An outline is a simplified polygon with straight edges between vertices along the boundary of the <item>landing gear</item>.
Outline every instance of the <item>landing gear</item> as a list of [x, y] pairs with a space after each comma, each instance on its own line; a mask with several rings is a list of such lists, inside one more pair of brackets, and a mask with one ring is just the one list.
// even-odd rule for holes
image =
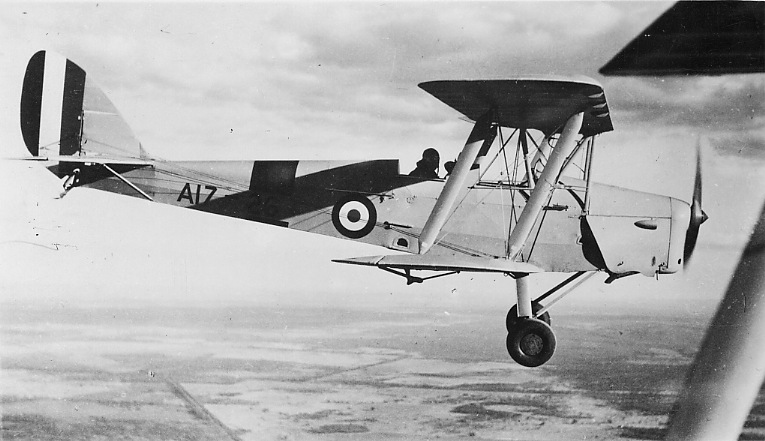
[[[549, 312], [546, 311], [540, 315], [538, 313], [544, 308], [538, 301], [532, 301], [532, 313], [533, 317], [540, 320], [544, 322], [549, 326], [551, 326], [551, 321]], [[517, 305], [514, 305], [508, 312], [506, 319], [506, 328], [509, 333], [515, 326], [519, 319]]]
[[540, 302], [546, 299], [584, 274], [584, 272], [577, 272], [533, 301], [529, 292], [527, 274], [515, 274], [517, 290], [517, 304], [510, 309], [506, 318], [506, 326], [508, 333], [506, 344], [508, 352], [512, 359], [523, 366], [536, 367], [545, 363], [551, 359], [556, 347], [556, 338], [550, 325], [551, 319], [547, 309], [587, 279], [588, 277], [583, 278], [562, 292], [554, 299], [543, 305]]
[[547, 362], [553, 356], [556, 346], [556, 339], [552, 329], [549, 325], [541, 320], [532, 318], [520, 317], [515, 324], [512, 330], [510, 330], [506, 340], [506, 344], [508, 352], [513, 360], [524, 366], [531, 367], [537, 367]]

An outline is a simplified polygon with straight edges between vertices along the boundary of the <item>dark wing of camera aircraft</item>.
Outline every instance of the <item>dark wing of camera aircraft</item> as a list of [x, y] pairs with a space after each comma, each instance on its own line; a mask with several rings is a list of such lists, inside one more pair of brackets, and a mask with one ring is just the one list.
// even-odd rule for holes
[[[765, 206], [758, 221], [693, 363], [689, 370], [685, 385], [669, 423], [668, 440], [704, 440], [739, 439], [749, 413], [761, 389], [765, 375], [765, 353], [761, 350], [765, 341], [765, 255], [762, 248], [765, 238]], [[752, 1], [730, 2], [693, 2], [681, 1], [672, 6], [599, 70], [604, 75], [663, 76], [671, 75], [703, 76], [765, 73], [765, 3]]]
[[[517, 304], [507, 313], [507, 349], [513, 360], [527, 367], [541, 366], [553, 356], [557, 342], [550, 324], [550, 306], [596, 272], [608, 273], [607, 283], [625, 276], [677, 273], [691, 258], [701, 225], [707, 218], [701, 207], [701, 177], [699, 161], [691, 204], [671, 197], [594, 183], [591, 171], [598, 134], [613, 130], [604, 90], [596, 81], [585, 77], [562, 78], [546, 77], [461, 81], [430, 81], [419, 86], [474, 123], [463, 149], [444, 178], [432, 170], [402, 174], [397, 160], [333, 161], [167, 161], [148, 155], [110, 101], [85, 72], [69, 59], [42, 50], [30, 57], [22, 88], [20, 121], [23, 138], [32, 160], [42, 161], [63, 180], [62, 196], [75, 187], [88, 187], [141, 198], [151, 201], [377, 245], [381, 255], [336, 259], [338, 263], [371, 266], [401, 277], [409, 284], [462, 272], [504, 273], [517, 281]], [[568, 273], [564, 281], [543, 293], [530, 293], [528, 278], [540, 272]], [[429, 164], [424, 155], [420, 165], [438, 169], [438, 159]], [[489, 170], [501, 170], [497, 178], [489, 179]]]

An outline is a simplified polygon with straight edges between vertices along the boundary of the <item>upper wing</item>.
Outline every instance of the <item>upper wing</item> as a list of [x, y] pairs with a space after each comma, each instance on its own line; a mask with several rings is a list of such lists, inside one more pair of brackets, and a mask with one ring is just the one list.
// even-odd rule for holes
[[515, 128], [536, 129], [548, 134], [559, 132], [569, 117], [574, 114], [584, 111], [584, 119], [580, 133], [589, 136], [613, 130], [605, 95], [601, 85], [594, 80], [585, 77], [563, 78], [544, 77], [529, 79], [434, 81], [418, 84], [421, 88], [472, 120], [476, 120], [493, 108], [497, 114], [496, 121], [502, 126]]

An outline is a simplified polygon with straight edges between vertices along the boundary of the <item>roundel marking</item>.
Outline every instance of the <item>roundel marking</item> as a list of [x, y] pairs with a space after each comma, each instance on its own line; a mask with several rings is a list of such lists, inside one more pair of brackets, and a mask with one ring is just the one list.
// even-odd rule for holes
[[353, 194], [344, 197], [337, 201], [332, 210], [332, 222], [337, 231], [346, 237], [354, 239], [359, 239], [369, 234], [375, 227], [377, 220], [377, 213], [374, 204], [367, 198], [362, 195], [357, 194]]
[[357, 221], [358, 223], [361, 218], [361, 214], [358, 210], [354, 209], [350, 209], [347, 214], [347, 219], [352, 223], [356, 223]]

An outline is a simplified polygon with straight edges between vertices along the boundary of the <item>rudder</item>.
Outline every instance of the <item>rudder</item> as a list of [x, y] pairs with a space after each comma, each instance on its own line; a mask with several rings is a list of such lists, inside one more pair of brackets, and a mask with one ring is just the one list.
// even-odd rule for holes
[[144, 156], [141, 146], [130, 128], [104, 93], [96, 86], [83, 69], [73, 62], [57, 54], [45, 50], [35, 53], [29, 60], [23, 81], [20, 108], [20, 124], [23, 138], [27, 148], [33, 156], [90, 156], [112, 158], [140, 158]]

